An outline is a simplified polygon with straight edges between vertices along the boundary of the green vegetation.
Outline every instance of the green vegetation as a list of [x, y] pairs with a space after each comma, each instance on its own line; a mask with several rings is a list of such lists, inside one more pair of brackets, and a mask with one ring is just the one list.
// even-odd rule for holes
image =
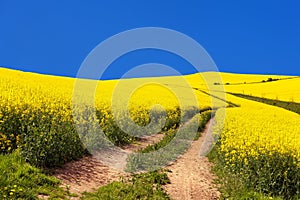
[[73, 123], [64, 119], [63, 115], [50, 110], [45, 106], [38, 109], [28, 105], [23, 106], [18, 108], [11, 108], [7, 106], [0, 107], [0, 146], [4, 147], [0, 151], [0, 152], [9, 153], [15, 149], [20, 148], [22, 156], [30, 163], [39, 167], [50, 167], [62, 165], [66, 162], [82, 157], [84, 155], [85, 151]]
[[[145, 173], [137, 174], [133, 174], [131, 179], [128, 181], [122, 180], [118, 182], [114, 182], [100, 188], [94, 193], [84, 193], [83, 199], [129, 199], [127, 200], [136, 199], [170, 199], [168, 195], [163, 191], [162, 186], [169, 183], [169, 180], [166, 174], [162, 171], [156, 171]], [[178, 130], [174, 129], [169, 129], [165, 134], [164, 138], [156, 144], [150, 145], [143, 149], [138, 152], [142, 153], [146, 153], [155, 152], [165, 147], [169, 144], [175, 139], [179, 139], [180, 141], [176, 146], [176, 150], [174, 155], [174, 151], [170, 154], [165, 154], [159, 158], [158, 156], [153, 159], [147, 160], [150, 162], [156, 162], [160, 163], [169, 161], [170, 156], [178, 155], [178, 149], [182, 153], [186, 148], [187, 143], [187, 139], [195, 140], [199, 138], [206, 124], [212, 116], [212, 110], [207, 110], [199, 114], [195, 115], [188, 123], [185, 130], [182, 134], [178, 135]], [[135, 165], [138, 160], [138, 156], [135, 155], [129, 158], [129, 164], [127, 167], [133, 171], [139, 169]], [[198, 134], [194, 137], [188, 134], [188, 132], [195, 122], [199, 122]], [[149, 162], [143, 164], [147, 165]]]
[[255, 101], [260, 102], [271, 105], [283, 108], [290, 111], [294, 112], [298, 114], [300, 114], [300, 103], [293, 102], [289, 102], [277, 100], [271, 99], [263, 98], [252, 96], [247, 95], [243, 94], [233, 93], [228, 93], [234, 95], [236, 95], [235, 96], [251, 100]]
[[257, 84], [270, 82], [279, 81], [293, 79], [300, 78], [299, 76], [296, 76], [292, 77], [278, 78], [274, 78], [270, 77], [264, 80], [259, 81], [255, 81], [247, 82], [246, 81], [242, 82], [225, 82], [227, 83], [214, 82], [214, 85], [237, 85], [252, 84]]
[[[272, 199], [274, 200], [293, 199], [297, 199], [297, 197], [294, 198], [280, 197], [272, 195], [266, 195], [265, 192], [267, 191], [257, 191], [257, 188], [249, 187], [242, 174], [239, 174], [230, 170], [225, 167], [224, 162], [220, 156], [218, 152], [219, 145], [216, 145], [214, 149], [210, 153], [208, 156], [210, 161], [214, 163], [213, 172], [219, 177], [215, 181], [219, 186], [219, 190], [221, 193], [221, 199], [232, 200], [247, 200], [251, 199], [256, 200], [268, 200]], [[261, 177], [257, 177], [258, 179]]]
[[262, 82], [271, 82], [281, 80], [277, 78], [269, 78], [266, 80], [262, 80]]
[[44, 195], [52, 199], [58, 198], [65, 199], [71, 194], [59, 187], [60, 181], [54, 177], [49, 176], [44, 174], [42, 170], [36, 168], [25, 162], [25, 160], [20, 154], [18, 150], [12, 153], [5, 155], [0, 155], [0, 199], [38, 199], [38, 195]]
[[[215, 95], [210, 94], [210, 93], [203, 90], [199, 88], [193, 88], [193, 89], [209, 96], [212, 98], [215, 98], [227, 103], [228, 104], [227, 107], [239, 107], [240, 105], [234, 103], [230, 101], [229, 101], [226, 99], [221, 98]], [[217, 108], [212, 108], [215, 109], [219, 109]]]
[[[300, 175], [298, 153], [297, 148], [299, 147], [298, 142], [299, 131], [296, 127], [299, 122], [298, 116], [288, 111], [271, 106], [266, 106], [260, 103], [253, 101], [244, 100], [237, 95], [239, 98], [227, 95], [241, 104], [241, 108], [227, 109], [225, 124], [218, 124], [218, 118], [223, 119], [221, 114], [217, 112], [216, 117], [217, 122], [214, 128], [222, 128], [219, 141], [209, 156], [211, 161], [215, 163], [215, 171], [218, 176], [218, 182], [221, 187], [221, 191], [224, 199], [265, 199], [271, 197], [281, 199], [300, 199]], [[254, 97], [254, 99], [262, 99]]]
[[84, 193], [82, 200], [95, 199], [108, 199], [121, 200], [144, 199], [170, 199], [168, 195], [163, 190], [162, 186], [170, 182], [166, 174], [166, 173], [155, 171], [153, 172], [133, 175], [131, 179], [127, 181], [123, 180], [119, 182], [113, 182], [105, 186], [101, 187], [94, 193]]
[[127, 169], [129, 172], [146, 171], [151, 171], [159, 169], [164, 166], [175, 160], [176, 158], [187, 150], [191, 142], [199, 137], [200, 133], [204, 129], [205, 125], [211, 117], [213, 111], [205, 111], [202, 113], [196, 115], [185, 124], [181, 125], [178, 129], [172, 129], [165, 133], [165, 137], [160, 141], [154, 145], [150, 145], [135, 154], [131, 154], [127, 159]]
[[198, 140], [202, 133], [206, 125], [210, 119], [214, 117], [215, 111], [207, 110], [209, 111], [203, 111], [205, 112], [201, 113], [201, 117], [199, 126], [198, 131], [195, 136], [194, 139], [194, 141]]

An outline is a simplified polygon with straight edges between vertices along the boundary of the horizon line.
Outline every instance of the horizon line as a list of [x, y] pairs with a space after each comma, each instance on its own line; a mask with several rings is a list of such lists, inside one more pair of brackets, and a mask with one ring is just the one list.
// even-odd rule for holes
[[146, 78], [154, 78], [167, 77], [182, 76], [186, 76], [201, 73], [207, 73], [211, 72], [220, 73], [237, 74], [246, 75], [255, 75], [274, 76], [284, 76], [299, 77], [300, 75], [294, 74], [284, 74], [264, 73], [259, 73], [243, 72], [223, 71], [206, 71], [191, 73], [185, 73], [177, 75], [173, 74], [173, 75], [151, 76], [152, 75], [147, 76], [141, 75], [143, 76], [122, 77], [110, 77], [97, 79], [93, 79], [84, 77], [70, 76], [62, 74], [45, 73], [33, 70], [26, 70], [18, 68], [14, 68], [14, 67], [0, 65], [0, 68], [9, 70], [22, 72], [25, 73], [31, 73], [39, 75], [52, 76], [60, 77], [65, 78], [75, 78], [73, 79], [79, 78], [93, 80], [100, 80], [104, 81], [109, 80], [131, 79]]

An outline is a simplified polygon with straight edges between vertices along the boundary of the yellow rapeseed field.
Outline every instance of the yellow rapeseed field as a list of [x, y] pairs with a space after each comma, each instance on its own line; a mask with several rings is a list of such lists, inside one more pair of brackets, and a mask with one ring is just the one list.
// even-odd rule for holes
[[[299, 186], [300, 170], [300, 115], [277, 107], [240, 98], [224, 93], [223, 88], [228, 92], [244, 94], [286, 101], [300, 102], [300, 79], [286, 76], [256, 75], [247, 75], [210, 72], [181, 76], [100, 81], [84, 80], [62, 77], [35, 74], [0, 68], [0, 153], [8, 153], [19, 146], [27, 160], [38, 165], [46, 166], [57, 165], [82, 156], [85, 150], [81, 141], [86, 144], [94, 142], [87, 138], [80, 138], [73, 124], [80, 124], [85, 135], [96, 132], [94, 128], [90, 126], [91, 122], [99, 124], [110, 140], [119, 145], [125, 144], [134, 141], [134, 137], [128, 133], [138, 132], [137, 128], [129, 126], [128, 119], [143, 127], [152, 122], [159, 122], [162, 115], [166, 113], [166, 120], [162, 129], [166, 130], [177, 127], [181, 123], [182, 117], [189, 118], [200, 110], [205, 110], [212, 107], [217, 108], [215, 132], [220, 131], [219, 152], [226, 168], [232, 172], [236, 172], [249, 181], [249, 185], [255, 184], [271, 191], [280, 191], [279, 194], [290, 194]], [[84, 113], [88, 113], [95, 110], [95, 116], [86, 117]], [[224, 108], [229, 105], [239, 105], [240, 107]], [[83, 113], [79, 118], [74, 117], [75, 113]], [[150, 119], [151, 109], [156, 118]], [[90, 103], [80, 105], [81, 101]], [[224, 81], [218, 80], [218, 75]]]
[[[229, 85], [225, 85], [225, 90], [228, 92], [238, 93], [248, 95], [285, 101], [291, 101], [300, 103], [300, 78], [294, 78], [291, 76], [283, 76], [261, 75], [242, 75], [238, 74], [222, 73], [223, 83], [234, 83]], [[269, 78], [278, 79], [283, 79], [278, 81], [266, 82], [261, 82], [264, 80], [268, 80]], [[251, 84], [253, 82], [259, 82], [261, 83]], [[243, 84], [234, 85], [237, 83], [241, 83]], [[292, 78], [294, 79], [284, 79], [286, 78]], [[242, 83], [246, 82], [246, 84]]]
[[[199, 83], [204, 91], [208, 91], [203, 82], [203, 80], [199, 74], [183, 77], [170, 77], [133, 79], [100, 81], [82, 80], [88, 84], [80, 85], [81, 81], [73, 78], [60, 77], [47, 75], [42, 75], [1, 68], [0, 69], [0, 139], [2, 152], [6, 152], [16, 148], [19, 145], [20, 135], [24, 136], [24, 145], [21, 145], [25, 152], [35, 150], [35, 152], [28, 152], [26, 156], [33, 159], [36, 157], [43, 157], [43, 162], [50, 158], [55, 158], [55, 161], [48, 161], [53, 163], [60, 162], [77, 157], [76, 152], [80, 155], [82, 148], [79, 142], [73, 142], [79, 140], [73, 124], [80, 124], [84, 132], [93, 132], [93, 128], [88, 126], [92, 122], [99, 123], [107, 136], [116, 144], [122, 144], [132, 142], [134, 138], [123, 131], [122, 127], [117, 126], [121, 124], [128, 129], [128, 117], [141, 126], [146, 126], [150, 121], [149, 110], [153, 108], [159, 118], [160, 113], [166, 112], [166, 123], [164, 129], [172, 128], [180, 123], [181, 117], [185, 115], [185, 111], [192, 113], [202, 109], [204, 110], [210, 107], [227, 106], [224, 101], [216, 98], [212, 98], [207, 94], [197, 90], [191, 89], [191, 81], [198, 87]], [[95, 107], [96, 115], [85, 118], [84, 114], [90, 109], [83, 106], [73, 109], [73, 101], [80, 102], [80, 98], [84, 99], [85, 97], [91, 98], [87, 101], [94, 103], [91, 105]], [[74, 119], [74, 110], [84, 115]], [[58, 161], [53, 154], [56, 154], [64, 158]], [[90, 85], [96, 86], [95, 90], [85, 87]], [[115, 124], [115, 117], [121, 123]], [[61, 147], [66, 145], [65, 143], [69, 144], [69, 147]], [[125, 113], [129, 109], [129, 116]], [[42, 152], [41, 148], [47, 146]], [[90, 90], [90, 94], [85, 92]], [[135, 131], [133, 127], [130, 131]], [[83, 95], [76, 96], [78, 93]]]
[[247, 185], [269, 194], [278, 195], [288, 197], [299, 195], [300, 165], [300, 115], [296, 113], [277, 107], [237, 97], [231, 95], [227, 95], [227, 99], [241, 105], [237, 108], [226, 108], [226, 113], [225, 122], [223, 125], [224, 112], [217, 111], [216, 116], [216, 122], [215, 131], [218, 135], [221, 131], [219, 143], [219, 155], [222, 163], [229, 171], [239, 175]]
[[[226, 154], [226, 160], [229, 162], [238, 159], [244, 160], [247, 165], [247, 156], [255, 156], [266, 153], [270, 155], [275, 154], [283, 154], [281, 155], [289, 154], [300, 162], [300, 127], [298, 126], [300, 122], [300, 115], [286, 110], [285, 109], [272, 106], [261, 103], [243, 99], [229, 95], [227, 95], [228, 99], [239, 104], [242, 107], [236, 108], [228, 108], [226, 111], [226, 120], [221, 142], [221, 151]], [[217, 113], [217, 119], [220, 117]], [[300, 168], [300, 163], [298, 163], [298, 164]]]

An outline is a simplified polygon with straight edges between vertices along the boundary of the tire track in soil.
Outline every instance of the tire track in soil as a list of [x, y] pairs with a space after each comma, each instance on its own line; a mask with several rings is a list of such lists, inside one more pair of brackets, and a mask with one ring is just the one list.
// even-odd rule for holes
[[[174, 162], [165, 168], [173, 172], [167, 172], [169, 179], [170, 177], [171, 184], [164, 186], [165, 191], [169, 194], [172, 199], [188, 200], [186, 199], [212, 200], [220, 198], [220, 193], [213, 181], [216, 177], [211, 173], [212, 163], [209, 162], [207, 157], [200, 156], [200, 151], [206, 151], [210, 148], [211, 138], [211, 131], [213, 124], [213, 118], [207, 123], [206, 127], [201, 136], [197, 141], [193, 141], [189, 149]], [[121, 176], [126, 179], [130, 177], [130, 173], [126, 173], [108, 166], [100, 162], [97, 156], [87, 156], [77, 161], [73, 161], [66, 164], [61, 168], [55, 170], [54, 175], [62, 181], [62, 187], [69, 188], [70, 192], [78, 195], [78, 197], [71, 197], [71, 199], [79, 199], [82, 193], [86, 191], [91, 192], [100, 187], [108, 184], [114, 181], [119, 181]], [[156, 143], [163, 138], [164, 134], [156, 134], [156, 135], [144, 137], [138, 143], [127, 145], [123, 147], [124, 155], [138, 150], [144, 148], [148, 145]], [[123, 153], [116, 157], [109, 155], [107, 155], [119, 161], [123, 159]], [[206, 145], [202, 146], [203, 140]], [[120, 163], [122, 166], [124, 163]]]
[[[62, 187], [68, 189], [72, 193], [78, 195], [78, 197], [72, 197], [69, 199], [79, 199], [83, 192], [91, 192], [100, 187], [108, 184], [114, 181], [119, 181], [121, 176], [126, 179], [130, 177], [130, 173], [123, 172], [122, 170], [117, 170], [123, 168], [126, 163], [126, 158], [129, 153], [135, 152], [147, 146], [158, 142], [163, 138], [164, 134], [154, 134], [156, 135], [147, 136], [140, 138], [139, 142], [122, 147], [123, 150], [116, 155], [114, 153], [116, 152], [106, 153], [102, 152], [102, 154], [100, 157], [101, 152], [94, 156], [87, 156], [78, 160], [67, 163], [62, 167], [54, 170], [53, 175], [62, 181]], [[106, 164], [102, 163], [100, 158], [107, 157], [113, 164], [118, 163], [119, 166], [110, 167]]]
[[[214, 200], [220, 198], [220, 193], [217, 189], [217, 185], [214, 184], [213, 181], [216, 177], [211, 173], [212, 163], [209, 162], [208, 158], [204, 156], [200, 156], [200, 152], [209, 149], [211, 144], [212, 138], [212, 129], [214, 122], [212, 118], [207, 124], [206, 127], [201, 136], [198, 140], [193, 142], [188, 150], [178, 159], [171, 165], [165, 168], [172, 171], [167, 173], [170, 180], [171, 184], [165, 185], [164, 188], [173, 200], [186, 200], [190, 199], [201, 200]], [[203, 146], [202, 147], [203, 141], [205, 141]]]

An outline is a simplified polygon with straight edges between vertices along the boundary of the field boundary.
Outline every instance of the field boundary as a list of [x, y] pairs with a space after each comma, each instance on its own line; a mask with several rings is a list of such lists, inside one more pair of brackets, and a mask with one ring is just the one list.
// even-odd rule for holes
[[295, 112], [295, 113], [300, 114], [300, 103], [277, 100], [272, 99], [264, 98], [253, 96], [237, 93], [232, 93], [228, 92], [228, 94], [229, 94], [242, 98], [250, 100], [259, 102], [270, 105], [283, 108], [290, 111]]

